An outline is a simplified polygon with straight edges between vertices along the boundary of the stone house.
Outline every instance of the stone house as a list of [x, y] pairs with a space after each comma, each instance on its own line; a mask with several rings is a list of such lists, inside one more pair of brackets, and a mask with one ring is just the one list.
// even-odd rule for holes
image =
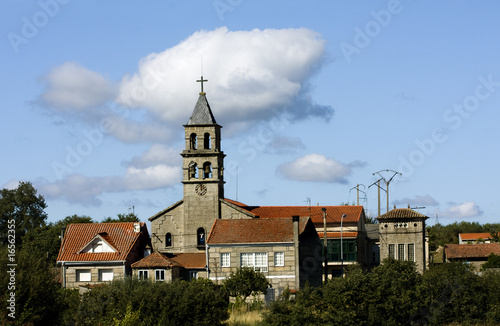
[[297, 289], [308, 283], [312, 286], [321, 286], [321, 253], [322, 247], [311, 219], [307, 217], [294, 216], [289, 218], [268, 218], [215, 220], [208, 241], [208, 256], [209, 278], [217, 282], [226, 279], [233, 272], [242, 267], [249, 267], [264, 274], [273, 287], [280, 293], [286, 288]]
[[425, 222], [428, 217], [413, 210], [409, 208], [396, 208], [378, 217], [379, 227], [380, 260], [388, 258], [416, 262], [416, 267], [418, 272], [422, 273], [427, 269], [429, 258], [428, 237], [425, 226]]
[[62, 286], [68, 288], [75, 288], [92, 286], [100, 283], [122, 278], [126, 275], [131, 275], [131, 265], [145, 256], [145, 249], [149, 241], [149, 234], [145, 223], [131, 222], [122, 222], [118, 223], [80, 223], [67, 225], [56, 263], [61, 264], [61, 274]]
[[443, 251], [444, 257], [444, 262], [458, 261], [470, 264], [472, 268], [476, 271], [480, 270], [482, 264], [486, 263], [490, 254], [500, 255], [500, 243], [478, 243], [476, 244], [446, 244]]
[[199, 277], [206, 277], [206, 271], [205, 254], [193, 253], [167, 254], [158, 252], [153, 252], [152, 254], [131, 265], [132, 271], [132, 275], [140, 279], [148, 279], [152, 281], [162, 281], [169, 282], [176, 279], [181, 279], [188, 280], [195, 279]]

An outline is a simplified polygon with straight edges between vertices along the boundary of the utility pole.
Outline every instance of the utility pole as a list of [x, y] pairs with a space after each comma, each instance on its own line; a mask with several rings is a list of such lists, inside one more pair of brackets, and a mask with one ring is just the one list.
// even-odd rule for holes
[[[391, 170], [385, 169], [387, 170], [383, 170], [373, 173], [373, 175], [378, 174], [381, 178], [380, 177], [379, 181], [383, 179], [386, 185], [387, 205], [387, 213], [389, 210], [389, 185], [393, 178], [397, 175], [402, 175], [402, 173], [392, 170]], [[379, 173], [381, 172], [392, 172], [393, 174], [388, 180], [381, 174]]]
[[325, 285], [328, 280], [328, 266], [327, 247], [327, 233], [326, 214], [326, 208], [321, 208], [321, 209], [323, 213], [323, 221], [324, 231], [323, 229], [324, 237], [324, 251], [323, 249], [324, 257], [324, 271]]
[[366, 198], [366, 192], [363, 191], [359, 189], [359, 186], [361, 186], [365, 187], [365, 185], [361, 184], [357, 184], [356, 186], [350, 189], [350, 191], [354, 189], [358, 190], [357, 191], [357, 203], [358, 207], [360, 204], [359, 199], [360, 199], [359, 194], [361, 191], [365, 196], [365, 200]]
[[388, 192], [385, 189], [381, 188], [380, 183], [381, 179], [379, 179], [369, 186], [368, 188], [372, 187], [373, 185], [377, 185], [378, 189], [378, 216], [382, 215], [381, 214], [381, 209], [380, 194], [380, 190], [382, 190]]

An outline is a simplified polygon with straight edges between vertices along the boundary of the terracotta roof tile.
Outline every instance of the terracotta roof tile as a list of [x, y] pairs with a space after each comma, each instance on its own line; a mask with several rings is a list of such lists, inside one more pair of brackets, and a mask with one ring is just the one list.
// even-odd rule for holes
[[340, 223], [341, 217], [345, 214], [344, 222], [358, 222], [363, 212], [363, 206], [350, 206], [346, 205], [338, 206], [248, 206], [240, 202], [228, 199], [224, 199], [224, 200], [245, 210], [261, 218], [280, 218], [296, 216], [305, 217], [310, 217], [313, 223], [323, 223], [323, 213], [322, 208], [326, 208], [326, 217], [328, 222]]
[[[246, 219], [233, 219], [222, 220], [218, 219], [214, 223], [208, 240], [208, 244], [220, 244], [243, 243], [259, 243], [282, 242], [293, 242], [293, 222], [291, 217], [289, 218], [268, 218]], [[301, 217], [299, 220], [299, 232], [302, 233], [305, 229], [306, 225], [310, 219], [307, 217]]]
[[180, 264], [169, 258], [164, 254], [158, 252], [154, 252], [139, 261], [132, 264], [131, 267], [134, 268], [170, 268], [174, 266], [180, 266]]
[[[120, 223], [85, 223], [71, 224], [67, 226], [63, 242], [60, 249], [57, 260], [58, 262], [65, 261], [124, 261], [127, 257], [130, 251], [140, 236], [148, 237], [148, 234], [145, 223], [140, 222], [140, 228], [141, 232], [134, 232], [134, 222], [122, 222]], [[106, 241], [116, 248], [117, 252], [89, 253], [77, 253], [97, 235], [106, 233]]]
[[376, 218], [379, 220], [402, 219], [427, 219], [428, 217], [413, 210], [409, 208], [396, 208], [384, 214]]
[[471, 258], [486, 258], [492, 253], [500, 256], [500, 243], [484, 243], [480, 244], [448, 244], [444, 247], [446, 259]]
[[[343, 238], [356, 238], [358, 234], [358, 232], [343, 232], [342, 235]], [[340, 240], [341, 234], [340, 232], [327, 232], [327, 239], [330, 238], [339, 238]], [[322, 239], [323, 239], [324, 233], [322, 232], [317, 232], [319, 237]]]
[[192, 268], [193, 269], [198, 269], [205, 268], [206, 264], [206, 253], [179, 253], [174, 255], [169, 259], [174, 261], [183, 267], [188, 269]]
[[484, 240], [487, 239], [491, 239], [491, 237], [490, 233], [459, 233], [459, 237], [463, 240], [475, 240], [480, 239], [480, 238]]

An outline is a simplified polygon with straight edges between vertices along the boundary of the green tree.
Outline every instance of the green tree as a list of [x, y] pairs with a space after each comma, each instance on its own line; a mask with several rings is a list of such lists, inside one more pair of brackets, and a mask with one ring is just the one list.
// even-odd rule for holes
[[17, 188], [12, 190], [6, 189], [0, 190], [0, 243], [5, 246], [8, 242], [8, 229], [10, 224], [14, 221], [15, 227], [16, 246], [20, 248], [22, 244], [21, 240], [24, 235], [30, 230], [44, 226], [47, 215], [44, 210], [47, 206], [42, 195], [37, 195], [37, 191], [30, 182], [20, 182]]
[[481, 266], [481, 270], [485, 270], [489, 268], [500, 268], [500, 256], [493, 253], [491, 253], [488, 257], [488, 259], [486, 263], [485, 263]]
[[114, 218], [108, 217], [102, 220], [102, 223], [106, 223], [123, 222], [141, 222], [135, 213], [129, 213], [127, 214], [117, 214], [117, 218]]
[[225, 288], [228, 292], [230, 296], [235, 297], [241, 298], [241, 301], [244, 302], [248, 296], [253, 295], [251, 294], [261, 293], [265, 294], [268, 287], [269, 287], [269, 283], [266, 278], [261, 272], [257, 272], [250, 268], [245, 267], [243, 268], [238, 268], [236, 272], [232, 272], [229, 277], [225, 280], [223, 284]]

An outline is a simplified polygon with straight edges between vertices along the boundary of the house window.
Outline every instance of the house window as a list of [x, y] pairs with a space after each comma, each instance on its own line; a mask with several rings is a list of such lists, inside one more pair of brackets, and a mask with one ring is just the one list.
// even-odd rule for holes
[[104, 270], [99, 270], [99, 281], [103, 282], [108, 281], [112, 281], [113, 279], [113, 270], [111, 269], [102, 269]]
[[274, 257], [275, 262], [275, 266], [278, 267], [284, 266], [284, 252], [275, 252]]
[[405, 245], [403, 244], [398, 244], [398, 260], [405, 260]]
[[155, 281], [164, 281], [165, 279], [165, 270], [163, 269], [159, 269], [161, 270], [155, 270]]
[[165, 247], [171, 247], [172, 245], [172, 237], [171, 233], [166, 233], [165, 238]]
[[198, 272], [196, 271], [190, 271], [189, 274], [189, 280], [194, 280], [198, 278]]
[[230, 253], [221, 253], [221, 267], [230, 267]]
[[394, 259], [395, 259], [395, 244], [389, 244], [388, 247], [389, 258]]
[[148, 270], [139, 270], [138, 273], [138, 278], [141, 280], [147, 280], [149, 278], [149, 274]]
[[263, 272], [267, 272], [268, 270], [268, 257], [267, 253], [241, 253], [240, 256], [241, 267], [248, 267], [252, 268], [256, 271]]
[[200, 246], [205, 246], [205, 230], [202, 228], [198, 228], [197, 233], [197, 245]]
[[343, 256], [343, 261], [357, 261], [357, 248], [356, 239], [343, 239], [341, 244], [341, 239], [327, 239], [327, 255], [328, 261], [332, 262], [337, 261], [341, 261], [341, 255], [340, 257], [341, 248], [342, 246]]
[[91, 273], [90, 269], [80, 269], [76, 271], [76, 281], [79, 282], [90, 282], [91, 280]]
[[415, 260], [415, 245], [413, 244], [408, 244], [408, 261], [414, 262]]

